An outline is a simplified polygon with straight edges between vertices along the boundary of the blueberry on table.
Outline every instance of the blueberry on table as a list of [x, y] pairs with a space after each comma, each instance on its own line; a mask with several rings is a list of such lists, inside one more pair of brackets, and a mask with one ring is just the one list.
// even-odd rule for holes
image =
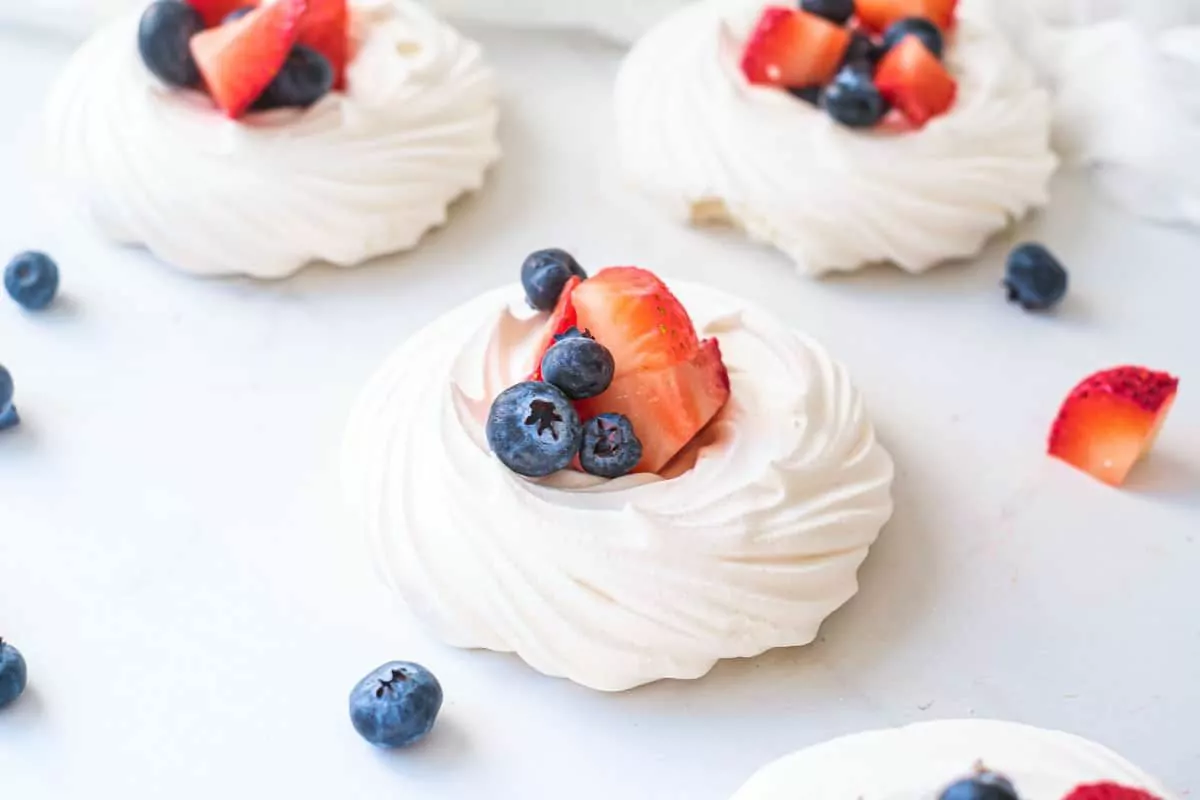
[[523, 264], [521, 271], [521, 280], [529, 306], [540, 311], [549, 311], [553, 310], [566, 283], [573, 275], [585, 280], [588, 274], [571, 255], [563, 250], [555, 248], [538, 251], [530, 255]]
[[631, 421], [622, 414], [599, 414], [584, 425], [583, 443], [580, 452], [580, 463], [585, 472], [601, 477], [616, 478], [630, 473], [642, 459], [643, 451], [642, 443], [635, 434]]
[[27, 683], [27, 666], [21, 654], [17, 649], [0, 638], [0, 710], [16, 701], [24, 693]]
[[190, 48], [190, 40], [196, 34], [204, 30], [204, 21], [201, 13], [187, 3], [176, 0], [158, 0], [147, 7], [141, 18], [138, 31], [138, 47], [143, 63], [155, 75], [169, 85], [184, 88], [200, 86], [201, 76]]
[[6, 290], [11, 297], [24, 308], [35, 311], [44, 309], [55, 299], [59, 286], [59, 270], [57, 264], [45, 253], [30, 251], [18, 255], [12, 259], [5, 270], [4, 281]]
[[941, 60], [944, 53], [944, 37], [941, 30], [935, 23], [924, 17], [909, 17], [898, 20], [885, 31], [882, 41], [882, 52], [886, 53], [902, 41], [906, 37], [910, 35], [916, 36], [934, 56]]
[[20, 421], [13, 400], [15, 388], [10, 372], [0, 364], [0, 430], [15, 427]]
[[852, 66], [842, 69], [831, 84], [824, 91], [821, 102], [827, 113], [836, 121], [850, 128], [866, 128], [873, 127], [879, 123], [887, 112], [888, 105], [869, 74]]
[[543, 477], [566, 468], [578, 452], [582, 439], [582, 428], [578, 414], [568, 398], [561, 390], [548, 383], [531, 381], [518, 384], [502, 392], [493, 403], [486, 423], [486, 434], [489, 445], [501, 462], [515, 473], [528, 477]]
[[972, 777], [956, 782], [942, 792], [938, 800], [1020, 800], [1011, 781], [1001, 775], [990, 772], [980, 772]]
[[408, 746], [424, 738], [434, 726], [443, 702], [443, 689], [435, 676], [423, 666], [409, 662], [391, 662], [378, 668], [357, 684], [350, 695], [349, 707], [352, 723], [357, 732], [368, 742], [379, 747], [396, 748]]
[[1048, 310], [1062, 301], [1068, 289], [1068, 274], [1056, 257], [1043, 245], [1035, 243], [1024, 243], [1015, 248], [1008, 257], [1004, 286], [1007, 290], [1009, 302], [1018, 302], [1025, 310]]
[[855, 12], [855, 5], [854, 0], [802, 0], [801, 7], [804, 11], [824, 18], [842, 26], [848, 22]]
[[544, 380], [560, 389], [569, 399], [578, 400], [596, 397], [610, 387], [615, 371], [614, 357], [607, 348], [590, 337], [577, 336], [564, 338], [553, 345], [544, 356], [541, 363], [541, 373]]
[[252, 107], [256, 110], [264, 110], [289, 107], [308, 108], [331, 91], [336, 77], [331, 63], [322, 53], [303, 45], [295, 45], [291, 51], [282, 68]]

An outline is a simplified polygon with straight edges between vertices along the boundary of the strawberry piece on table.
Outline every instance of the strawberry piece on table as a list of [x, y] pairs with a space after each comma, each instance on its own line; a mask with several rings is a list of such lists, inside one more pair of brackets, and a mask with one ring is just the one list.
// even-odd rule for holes
[[188, 4], [200, 13], [207, 27], [220, 26], [227, 15], [244, 6], [254, 4], [249, 0], [187, 0]]
[[932, 54], [916, 35], [908, 35], [887, 54], [878, 66], [875, 77], [876, 85], [885, 98], [918, 128], [924, 126], [928, 121], [949, 111], [957, 97], [957, 82], [938, 58]]
[[211, 95], [219, 107], [231, 118], [241, 117], [279, 73], [297, 39], [299, 22], [306, 9], [306, 0], [280, 0], [275, 3], [258, 8], [239, 20], [196, 34], [191, 41], [191, 50]]
[[534, 351], [534, 362], [530, 380], [542, 381], [541, 364], [546, 353], [556, 342], [556, 337], [565, 333], [573, 327], [577, 327], [577, 318], [576, 311], [572, 303], [572, 297], [575, 290], [581, 283], [581, 278], [572, 276], [563, 287], [556, 306], [552, 312], [545, 326], [543, 335]]
[[856, 12], [859, 22], [865, 27], [881, 35], [893, 23], [905, 18], [920, 17], [928, 19], [945, 31], [951, 30], [955, 25], [958, 0], [856, 0]]
[[1053, 426], [1049, 442], [1049, 454], [1111, 485], [1120, 487], [1134, 465], [1151, 449], [1176, 397], [1179, 380], [1167, 374], [1138, 367], [1119, 367], [1094, 374], [1078, 385], [1065, 401]]
[[851, 31], [826, 19], [797, 9], [773, 6], [765, 9], [744, 51], [741, 68], [751, 84], [782, 87], [800, 87], [826, 84], [836, 75], [851, 41]]
[[328, 59], [334, 70], [334, 90], [341, 90], [345, 88], [346, 67], [348, 63], [350, 46], [349, 33], [349, 16], [347, 0], [308, 0], [308, 9], [300, 21], [300, 29], [297, 41], [318, 51]]

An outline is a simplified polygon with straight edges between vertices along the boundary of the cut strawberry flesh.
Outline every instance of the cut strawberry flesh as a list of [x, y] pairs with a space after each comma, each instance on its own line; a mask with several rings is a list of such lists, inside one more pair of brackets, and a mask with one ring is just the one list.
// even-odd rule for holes
[[188, 4], [200, 13], [207, 27], [214, 27], [220, 25], [227, 15], [244, 6], [254, 4], [246, 0], [187, 0]]
[[573, 276], [566, 282], [555, 307], [545, 325], [543, 335], [534, 351], [534, 362], [532, 367], [530, 380], [542, 381], [541, 363], [545, 354], [555, 343], [556, 337], [577, 326], [577, 317], [575, 308], [571, 302], [573, 293], [581, 283], [580, 278]]
[[859, 22], [865, 27], [877, 33], [882, 33], [892, 24], [902, 19], [912, 17], [924, 17], [937, 25], [944, 31], [950, 31], [955, 24], [958, 0], [856, 0], [856, 12]]
[[837, 73], [852, 38], [849, 28], [797, 9], [771, 6], [765, 9], [745, 48], [741, 66], [748, 81], [753, 84], [782, 87], [803, 87], [828, 83]]
[[321, 53], [330, 61], [335, 73], [334, 90], [341, 90], [345, 88], [346, 67], [349, 59], [349, 16], [347, 0], [308, 0], [308, 10], [301, 19], [298, 42], [314, 49]]
[[1049, 450], [1051, 455], [1113, 486], [1123, 484], [1133, 466], [1151, 449], [1172, 406], [1177, 392], [1178, 380], [1167, 374], [1134, 367], [1122, 367], [1093, 375], [1076, 387], [1063, 405], [1051, 432]]
[[882, 95], [917, 127], [922, 127], [933, 118], [946, 113], [953, 106], [957, 96], [957, 83], [941, 61], [928, 50], [918, 37], [911, 34], [890, 50], [877, 67], [875, 82]]

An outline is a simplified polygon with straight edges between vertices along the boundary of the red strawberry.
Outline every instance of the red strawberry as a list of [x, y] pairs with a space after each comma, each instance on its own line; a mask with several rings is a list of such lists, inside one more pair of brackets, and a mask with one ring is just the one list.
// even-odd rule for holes
[[1119, 367], [1094, 374], [1075, 387], [1063, 405], [1053, 426], [1049, 442], [1049, 454], [1113, 486], [1121, 485], [1136, 462], [1150, 450], [1176, 396], [1179, 380], [1167, 374], [1138, 367]]
[[691, 359], [659, 368], [627, 371], [617, 376], [608, 390], [598, 397], [576, 403], [581, 419], [587, 420], [601, 413], [619, 413], [629, 418], [643, 446], [643, 456], [634, 472], [659, 473], [724, 407], [730, 396], [730, 383], [717, 340], [709, 339], [700, 345]]
[[952, 29], [955, 23], [958, 0], [856, 0], [856, 11], [858, 20], [866, 27], [880, 34], [898, 20], [910, 17], [924, 17], [935, 23], [944, 31]]
[[957, 82], [938, 58], [931, 53], [917, 36], [909, 35], [887, 53], [877, 68], [875, 82], [883, 96], [917, 127], [923, 127], [930, 119], [948, 112], [957, 98]]
[[308, 0], [308, 10], [301, 20], [298, 42], [314, 49], [321, 53], [330, 61], [335, 73], [334, 90], [341, 90], [345, 88], [345, 72], [348, 61], [350, 45], [349, 36], [349, 17], [347, 0]]
[[187, 0], [188, 4], [197, 10], [203, 18], [207, 27], [219, 26], [227, 15], [243, 6], [257, 4], [247, 0]]
[[576, 311], [571, 301], [574, 292], [581, 282], [580, 278], [573, 276], [565, 284], [555, 308], [551, 313], [545, 326], [542, 338], [534, 351], [534, 363], [530, 380], [538, 381], [542, 380], [541, 371], [541, 362], [544, 355], [555, 342], [555, 337], [564, 333], [571, 328], [577, 326], [577, 318]]
[[851, 40], [851, 30], [823, 18], [797, 9], [771, 6], [765, 9], [745, 49], [741, 66], [746, 77], [752, 84], [785, 87], [802, 87], [828, 83], [838, 71]]
[[1156, 796], [1140, 789], [1124, 787], [1114, 783], [1097, 783], [1095, 784], [1081, 785], [1072, 790], [1063, 800], [1160, 800]]
[[306, 9], [306, 0], [280, 0], [275, 3], [261, 7], [236, 21], [195, 35], [191, 41], [191, 50], [211, 95], [219, 107], [231, 118], [239, 118], [262, 93], [280, 71], [297, 37], [299, 22]]

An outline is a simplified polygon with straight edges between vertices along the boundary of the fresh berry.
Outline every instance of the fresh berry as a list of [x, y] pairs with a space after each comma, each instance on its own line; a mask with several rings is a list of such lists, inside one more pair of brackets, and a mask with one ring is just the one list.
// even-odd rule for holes
[[187, 0], [188, 4], [198, 11], [203, 18], [205, 27], [212, 27], [220, 25], [233, 12], [237, 10], [246, 3], [246, 0]]
[[490, 447], [502, 463], [514, 472], [527, 477], [543, 477], [566, 468], [578, 453], [582, 437], [582, 428], [578, 414], [568, 398], [561, 390], [547, 383], [530, 381], [519, 384], [503, 391], [492, 404], [486, 426], [486, 434]]
[[858, 20], [870, 30], [881, 33], [900, 20], [913, 17], [925, 17], [945, 31], [949, 31], [954, 27], [958, 0], [856, 0], [856, 11]]
[[868, 35], [860, 31], [852, 31], [850, 43], [846, 51], [843, 62], [843, 67], [852, 66], [873, 75], [874, 68], [882, 54], [880, 46]]
[[320, 52], [303, 45], [296, 45], [292, 50], [279, 74], [275, 77], [252, 107], [257, 110], [264, 110], [288, 107], [307, 108], [326, 95], [332, 88], [334, 80], [333, 70], [329, 62]]
[[1020, 800], [1011, 781], [999, 774], [985, 771], [957, 782], [945, 789], [940, 796], [938, 800]]
[[1025, 310], [1048, 310], [1062, 301], [1068, 289], [1068, 274], [1057, 258], [1044, 246], [1034, 243], [1024, 243], [1015, 248], [1008, 257], [1005, 282], [1009, 301], [1019, 303]]
[[548, 350], [541, 363], [541, 371], [544, 381], [557, 387], [573, 401], [597, 396], [606, 390], [612, 381], [615, 370], [614, 360], [610, 351], [594, 339], [586, 336], [568, 336], [564, 334], [565, 338], [561, 338]]
[[0, 638], [0, 708], [4, 708], [17, 700], [23, 693], [27, 684], [27, 666], [21, 654], [17, 649]]
[[813, 106], [818, 106], [823, 87], [819, 85], [813, 85], [801, 87], [788, 87], [786, 90], [795, 97]]
[[801, 8], [805, 11], [828, 20], [839, 25], [845, 25], [855, 13], [855, 0], [802, 0]]
[[534, 350], [535, 357], [532, 367], [531, 380], [541, 381], [541, 362], [548, 349], [563, 337], [569, 338], [570, 331], [578, 331], [576, 311], [572, 303], [573, 292], [581, 283], [581, 279], [573, 274], [564, 286], [557, 303], [544, 326], [541, 338]]
[[607, 413], [618, 414], [628, 418], [641, 439], [643, 454], [635, 472], [658, 473], [711, 421], [726, 404], [730, 396], [730, 381], [717, 341], [712, 338], [702, 343], [691, 359], [655, 369], [640, 369], [623, 373], [618, 358], [618, 375], [606, 392], [595, 398], [576, 402], [580, 415], [588, 419]]
[[425, 667], [411, 662], [391, 662], [376, 669], [356, 685], [350, 696], [349, 706], [352, 723], [357, 732], [368, 742], [379, 747], [396, 748], [409, 746], [424, 738], [433, 729], [443, 702], [443, 690], [437, 678]]
[[4, 281], [6, 291], [17, 303], [28, 310], [37, 311], [48, 307], [56, 296], [59, 286], [59, 270], [57, 264], [45, 253], [30, 251], [18, 255], [12, 259], [5, 270]]
[[222, 24], [228, 24], [238, 20], [246, 16], [255, 10], [257, 6], [251, 5], [244, 5], [228, 13], [222, 20]]
[[1160, 800], [1158, 797], [1144, 790], [1122, 786], [1111, 782], [1081, 785], [1072, 790], [1063, 800]]
[[781, 87], [800, 87], [825, 84], [833, 78], [842, 62], [852, 36], [846, 28], [821, 17], [799, 10], [772, 6], [765, 9], [746, 47], [741, 64], [744, 75], [751, 84]]
[[13, 401], [15, 387], [10, 372], [0, 364], [0, 431], [19, 425], [20, 419]]
[[856, 66], [848, 66], [840, 71], [836, 79], [824, 90], [821, 102], [822, 106], [835, 121], [852, 128], [866, 128], [873, 127], [881, 121], [888, 109], [888, 105], [869, 75]]
[[581, 330], [577, 327], [571, 327], [561, 333], [556, 334], [553, 338], [554, 342], [559, 342], [566, 339], [579, 338], [595, 339], [588, 330]]
[[191, 41], [191, 50], [211, 95], [218, 106], [232, 119], [242, 116], [280, 72], [296, 41], [299, 20], [306, 7], [306, 0], [281, 0], [259, 8], [237, 21], [199, 33]]
[[1049, 454], [1113, 486], [1120, 486], [1134, 465], [1151, 449], [1176, 397], [1179, 381], [1171, 375], [1138, 367], [1125, 366], [1096, 373], [1077, 385], [1064, 403], [1053, 426], [1049, 441]]
[[349, 59], [350, 44], [349, 31], [349, 16], [347, 0], [308, 0], [308, 8], [301, 20], [298, 42], [320, 52], [331, 64], [334, 75], [333, 89], [338, 90], [345, 89], [346, 70]]
[[201, 76], [188, 45], [192, 37], [204, 29], [204, 21], [198, 11], [180, 0], [158, 0], [147, 7], [140, 20], [138, 32], [138, 49], [144, 65], [159, 79], [172, 86], [186, 88], [196, 87], [200, 84]]
[[581, 467], [587, 473], [606, 478], [616, 478], [631, 473], [642, 459], [643, 447], [635, 432], [631, 421], [623, 415], [607, 413], [590, 419], [584, 426], [583, 442], [580, 452]]
[[583, 280], [587, 278], [587, 273], [570, 254], [560, 249], [554, 248], [535, 252], [527, 257], [521, 268], [521, 280], [529, 306], [540, 311], [549, 311], [554, 309], [568, 280], [573, 276]]
[[921, 17], [908, 17], [897, 21], [888, 27], [882, 38], [882, 47], [884, 52], [890, 51], [908, 35], [916, 36], [934, 56], [942, 60], [944, 53], [944, 37], [941, 29], [927, 18]]
[[876, 73], [875, 82], [885, 99], [902, 112], [911, 123], [921, 128], [930, 120], [949, 111], [957, 98], [957, 83], [947, 69], [916, 35], [908, 34], [882, 58]]

